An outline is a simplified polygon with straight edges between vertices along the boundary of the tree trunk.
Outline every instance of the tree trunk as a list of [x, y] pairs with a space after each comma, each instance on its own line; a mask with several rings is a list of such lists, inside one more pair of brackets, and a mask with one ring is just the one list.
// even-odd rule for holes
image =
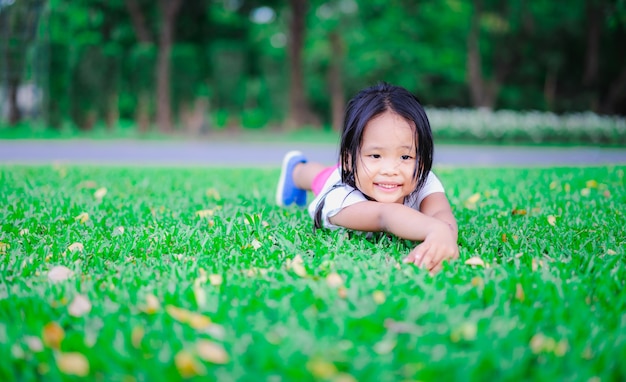
[[586, 0], [587, 16], [586, 41], [585, 64], [585, 69], [582, 81], [583, 85], [587, 87], [594, 87], [597, 79], [599, 67], [600, 38], [602, 18], [602, 11], [599, 0]]
[[467, 76], [471, 101], [473, 106], [478, 107], [484, 106], [484, 82], [482, 74], [482, 65], [479, 42], [479, 27], [480, 15], [482, 7], [482, 0], [473, 0], [474, 7], [471, 19], [470, 30], [467, 39]]
[[176, 17], [182, 1], [180, 0], [159, 0], [159, 5], [161, 12], [161, 26], [160, 31], [156, 72], [157, 90], [157, 123], [161, 132], [167, 133], [172, 131], [172, 117], [170, 95], [170, 59], [174, 36]]
[[328, 74], [328, 83], [331, 99], [331, 125], [333, 130], [338, 131], [342, 130], [345, 108], [345, 101], [343, 81], [342, 70], [342, 66], [344, 51], [340, 35], [336, 30], [332, 30], [329, 35], [331, 50], [330, 64]]
[[10, 126], [15, 126], [21, 119], [22, 114], [19, 108], [18, 101], [18, 94], [19, 86], [20, 82], [18, 78], [13, 78], [8, 81], [9, 82], [8, 91], [8, 97], [9, 113], [8, 118]]
[[291, 19], [289, 25], [289, 39], [288, 50], [290, 74], [289, 97], [289, 108], [287, 120], [287, 128], [292, 129], [301, 127], [307, 124], [315, 123], [315, 118], [310, 110], [304, 88], [302, 61], [302, 48], [304, 43], [304, 39], [306, 24], [307, 0], [290, 0], [291, 10]]
[[153, 41], [150, 31], [147, 27], [145, 20], [144, 14], [136, 0], [125, 0], [125, 3], [130, 15], [132, 24], [134, 29], [137, 40], [141, 43], [152, 43]]

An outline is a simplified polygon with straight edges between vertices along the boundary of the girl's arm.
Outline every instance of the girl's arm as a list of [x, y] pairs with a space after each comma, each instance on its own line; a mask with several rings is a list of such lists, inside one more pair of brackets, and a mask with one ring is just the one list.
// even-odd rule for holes
[[[422, 201], [422, 206], [428, 206], [427, 211], [437, 213], [441, 218], [428, 215], [398, 203], [384, 203], [372, 201], [363, 201], [342, 209], [339, 213], [329, 218], [332, 224], [354, 230], [374, 232], [382, 231], [391, 233], [401, 238], [421, 242], [404, 260], [426, 268], [432, 271], [440, 270], [442, 261], [458, 257], [458, 247], [456, 243], [456, 221], [445, 213], [445, 208], [440, 209], [441, 199], [437, 198], [427, 201], [433, 194]], [[448, 205], [445, 195], [441, 194]]]

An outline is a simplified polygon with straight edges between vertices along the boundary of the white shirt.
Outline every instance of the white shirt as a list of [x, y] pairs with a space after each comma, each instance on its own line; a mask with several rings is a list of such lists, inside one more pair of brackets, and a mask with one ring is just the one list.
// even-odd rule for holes
[[[341, 182], [341, 177], [340, 170], [338, 167], [329, 177], [325, 183], [321, 191], [311, 203], [308, 207], [308, 211], [311, 217], [315, 219], [315, 213], [320, 202], [325, 199], [321, 214], [323, 225], [326, 228], [335, 229], [340, 227], [330, 223], [329, 218], [334, 216], [344, 208], [357, 203], [368, 200], [359, 190], [352, 187]], [[422, 201], [429, 195], [433, 193], [445, 191], [442, 184], [433, 172], [429, 172], [427, 179], [425, 184], [419, 192], [413, 192], [406, 197], [403, 204], [418, 211]]]

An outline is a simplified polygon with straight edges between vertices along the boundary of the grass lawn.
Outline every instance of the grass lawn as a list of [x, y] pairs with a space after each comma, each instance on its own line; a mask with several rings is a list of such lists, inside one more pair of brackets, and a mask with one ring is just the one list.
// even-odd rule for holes
[[385, 236], [372, 240], [338, 231], [312, 231], [312, 222], [303, 210], [277, 208], [272, 201], [279, 169], [168, 168], [1, 165], [0, 178], [0, 381], [57, 380], [150, 381], [192, 378], [215, 380], [279, 381], [524, 380], [626, 380], [626, 196], [624, 166], [568, 168], [435, 169], [445, 185], [460, 226], [461, 258], [434, 276], [400, 262], [412, 243]]

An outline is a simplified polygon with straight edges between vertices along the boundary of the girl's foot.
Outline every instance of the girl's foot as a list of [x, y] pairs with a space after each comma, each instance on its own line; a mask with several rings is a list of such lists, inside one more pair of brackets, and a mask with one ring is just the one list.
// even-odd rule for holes
[[293, 178], [293, 172], [296, 165], [308, 162], [305, 156], [299, 151], [289, 151], [284, 157], [282, 164], [281, 172], [276, 193], [276, 203], [280, 206], [287, 206], [293, 203], [301, 207], [306, 206], [307, 191], [296, 187]]

